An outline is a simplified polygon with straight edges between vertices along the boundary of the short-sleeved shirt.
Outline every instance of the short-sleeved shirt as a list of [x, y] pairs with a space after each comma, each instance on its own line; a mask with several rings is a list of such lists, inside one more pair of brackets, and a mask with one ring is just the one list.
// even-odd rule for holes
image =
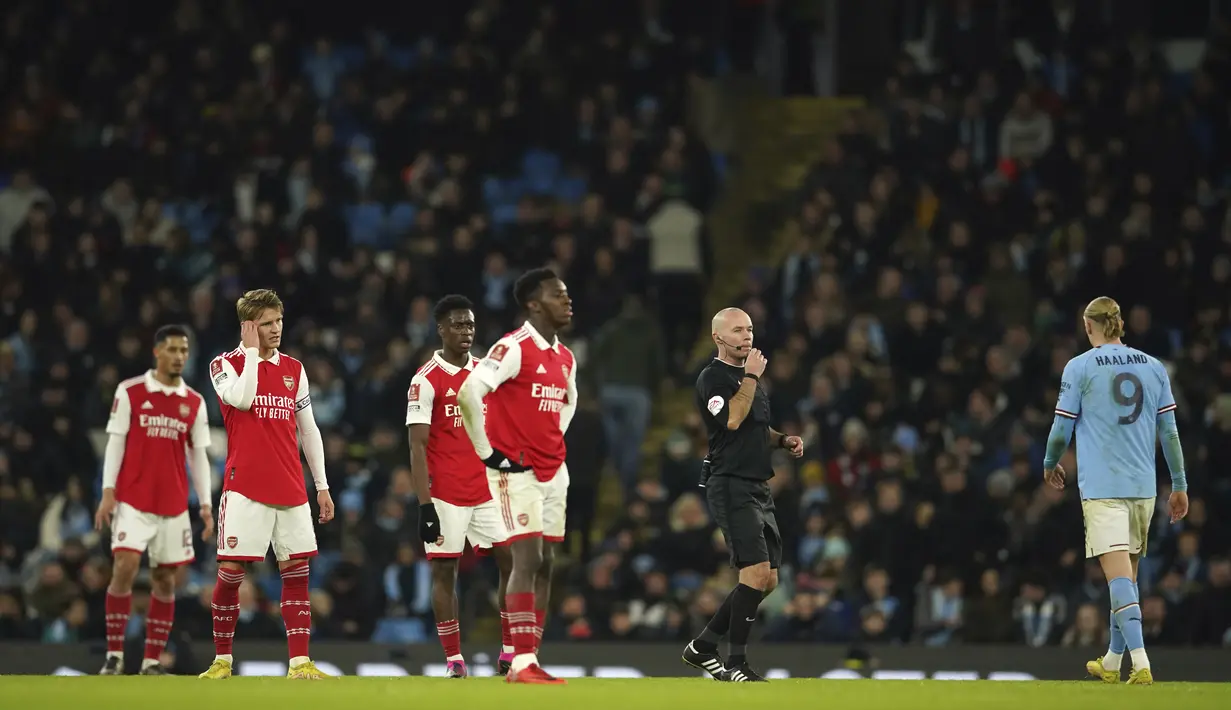
[[431, 497], [459, 507], [474, 507], [492, 499], [484, 465], [465, 431], [457, 398], [464, 382], [479, 362], [478, 358], [468, 357], [465, 366], [457, 367], [446, 362], [439, 351], [413, 376], [408, 393], [406, 425], [429, 425], [426, 456]]
[[125, 436], [124, 454], [116, 482], [116, 500], [125, 503], [142, 512], [169, 517], [178, 515], [187, 509], [188, 493], [186, 461], [187, 447], [204, 448], [210, 445], [210, 432], [204, 397], [187, 385], [167, 386], [159, 382], [151, 371], [142, 376], [125, 380], [117, 388], [106, 430], [108, 434]]
[[696, 403], [707, 428], [709, 443], [709, 456], [711, 475], [724, 475], [764, 481], [773, 477], [769, 436], [770, 410], [768, 395], [759, 383], [749, 413], [736, 430], [727, 429], [731, 399], [739, 390], [744, 378], [744, 368], [731, 365], [715, 358], [699, 375], [696, 385]]
[[1157, 420], [1160, 415], [1174, 410], [1176, 405], [1168, 374], [1159, 360], [1123, 344], [1109, 344], [1094, 348], [1070, 360], [1064, 369], [1055, 414], [1075, 420], [1079, 491], [1083, 499], [1150, 498], [1157, 494], [1156, 470]]

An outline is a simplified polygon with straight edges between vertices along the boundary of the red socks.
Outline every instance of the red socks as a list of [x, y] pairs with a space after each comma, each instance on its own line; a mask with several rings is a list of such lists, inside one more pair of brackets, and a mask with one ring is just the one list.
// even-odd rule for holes
[[458, 620], [447, 620], [449, 621], [437, 622], [436, 626], [439, 639], [445, 653], [446, 659], [453, 659], [461, 655], [460, 634], [460, 626]]
[[533, 654], [537, 645], [536, 622], [536, 615], [534, 605], [535, 596], [533, 592], [527, 593], [508, 593], [506, 596], [512, 644], [516, 655]]
[[149, 608], [146, 619], [146, 640], [143, 658], [158, 662], [167, 643], [173, 624], [175, 608], [175, 598], [164, 599], [151, 595]]
[[108, 589], [105, 599], [105, 621], [107, 648], [107, 654], [122, 654], [124, 650], [125, 633], [129, 622], [132, 598], [131, 593], [121, 596], [115, 595]]
[[220, 568], [212, 599], [213, 632], [216, 654], [220, 656], [229, 656], [232, 652], [235, 629], [239, 619], [239, 588], [244, 579], [245, 571]]
[[281, 614], [285, 624], [290, 658], [308, 657], [312, 621], [309, 596], [309, 562], [303, 561], [294, 564], [282, 570]]
[[536, 619], [536, 630], [535, 653], [538, 653], [538, 650], [541, 645], [543, 635], [545, 627], [545, 621], [547, 613], [546, 609], [536, 609], [535, 613]]
[[511, 630], [510, 615], [507, 609], [500, 610], [502, 638], [502, 651], [505, 649], [511, 649], [513, 645]]

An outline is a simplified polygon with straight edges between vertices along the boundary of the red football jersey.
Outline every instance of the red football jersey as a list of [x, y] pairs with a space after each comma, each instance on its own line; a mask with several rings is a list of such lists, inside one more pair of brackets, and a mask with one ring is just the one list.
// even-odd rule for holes
[[431, 496], [453, 505], [463, 507], [477, 506], [492, 499], [483, 462], [478, 457], [462, 423], [462, 417], [457, 401], [457, 393], [480, 360], [471, 357], [465, 367], [459, 368], [447, 363], [438, 352], [413, 376], [408, 393], [406, 425], [430, 424], [427, 457]]
[[227, 404], [224, 394], [238, 387], [245, 367], [246, 356], [242, 347], [214, 358], [210, 366], [211, 380], [219, 396], [227, 437], [227, 455], [223, 479], [223, 490], [232, 490], [254, 501], [275, 506], [298, 506], [308, 501], [299, 449], [296, 414], [311, 404], [309, 384], [301, 362], [277, 351], [268, 359], [257, 362], [256, 394], [247, 412]]
[[187, 447], [208, 447], [210, 432], [204, 400], [199, 393], [182, 383], [177, 387], [168, 387], [157, 381], [151, 371], [142, 376], [128, 379], [118, 384], [106, 433], [126, 436], [124, 454], [115, 487], [116, 500], [143, 512], [167, 517], [179, 515], [188, 508], [188, 485], [186, 461]]
[[549, 344], [531, 325], [527, 323], [499, 340], [472, 373], [492, 389], [486, 400], [488, 414], [486, 421], [487, 436], [494, 448], [531, 467], [540, 481], [550, 481], [565, 461], [566, 451], [561, 413], [576, 406], [576, 375], [574, 354], [557, 340]]

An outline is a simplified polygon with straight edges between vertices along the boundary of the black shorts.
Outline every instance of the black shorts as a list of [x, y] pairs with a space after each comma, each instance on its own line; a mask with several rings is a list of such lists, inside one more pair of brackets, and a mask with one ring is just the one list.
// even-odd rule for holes
[[782, 542], [775, 514], [775, 504], [767, 482], [722, 475], [710, 477], [706, 484], [706, 492], [712, 517], [722, 532], [731, 555], [731, 566], [743, 568], [767, 561], [774, 570], [779, 567], [782, 556]]

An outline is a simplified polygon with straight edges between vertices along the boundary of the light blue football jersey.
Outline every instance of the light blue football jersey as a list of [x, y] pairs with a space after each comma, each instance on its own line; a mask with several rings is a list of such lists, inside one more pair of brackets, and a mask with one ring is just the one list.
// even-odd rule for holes
[[1055, 414], [1076, 420], [1075, 431], [1079, 489], [1082, 499], [1149, 498], [1157, 495], [1156, 470], [1157, 417], [1177, 408], [1168, 375], [1160, 360], [1125, 345], [1109, 344], [1094, 348], [1070, 360], [1064, 369]]

